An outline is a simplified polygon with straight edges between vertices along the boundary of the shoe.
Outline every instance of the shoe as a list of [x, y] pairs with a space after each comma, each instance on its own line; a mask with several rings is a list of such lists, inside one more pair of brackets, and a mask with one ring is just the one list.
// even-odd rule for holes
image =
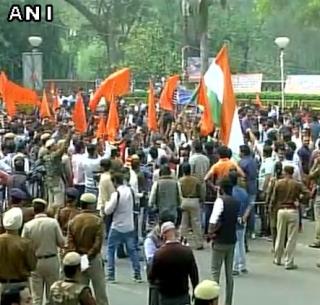
[[319, 269], [320, 267], [320, 263], [317, 263], [316, 265]]
[[235, 270], [232, 272], [233, 277], [234, 276], [239, 276], [240, 274], [240, 272]]
[[294, 270], [298, 269], [298, 266], [293, 264], [294, 265], [289, 265], [284, 268], [287, 270]]
[[318, 243], [313, 243], [308, 246], [311, 248], [320, 248], [320, 244]]
[[137, 283], [143, 283], [143, 281], [140, 275], [135, 275], [133, 279], [134, 282]]
[[201, 247], [196, 248], [196, 250], [200, 251], [204, 249], [204, 246], [199, 246]]
[[254, 233], [251, 234], [251, 239], [254, 240], [256, 239], [256, 234]]
[[273, 263], [274, 265], [281, 266], [281, 262], [280, 262], [276, 260], [274, 260]]
[[249, 273], [247, 269], [242, 269], [241, 272], [243, 274], [248, 274]]

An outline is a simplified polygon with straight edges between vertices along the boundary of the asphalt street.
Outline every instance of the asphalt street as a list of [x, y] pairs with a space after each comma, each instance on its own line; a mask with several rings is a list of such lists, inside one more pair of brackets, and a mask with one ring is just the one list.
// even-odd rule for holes
[[[234, 305], [284, 305], [288, 304], [293, 305], [320, 305], [320, 293], [319, 289], [320, 277], [320, 270], [315, 266], [320, 260], [320, 250], [307, 248], [307, 244], [312, 241], [313, 233], [313, 224], [308, 222], [305, 225], [304, 231], [299, 237], [299, 243], [297, 249], [296, 262], [299, 267], [298, 270], [287, 271], [282, 267], [276, 266], [272, 264], [271, 243], [265, 240], [259, 239], [251, 242], [251, 251], [247, 257], [249, 274], [235, 278]], [[108, 284], [107, 290], [110, 301], [110, 305], [147, 305], [147, 298], [148, 286], [146, 282], [141, 284], [136, 284], [131, 281], [132, 273], [130, 264], [128, 260], [117, 260], [117, 284]], [[195, 251], [201, 279], [211, 279], [210, 266], [211, 255], [209, 245], [204, 251]], [[224, 279], [222, 276], [222, 290], [224, 290]], [[223, 305], [223, 295], [220, 301], [220, 305]]]

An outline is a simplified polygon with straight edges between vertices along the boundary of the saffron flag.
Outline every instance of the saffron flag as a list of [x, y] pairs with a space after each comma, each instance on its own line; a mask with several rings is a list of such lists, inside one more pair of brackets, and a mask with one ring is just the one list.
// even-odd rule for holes
[[77, 94], [77, 96], [73, 112], [72, 118], [75, 125], [75, 130], [81, 134], [83, 134], [87, 131], [87, 127], [86, 114], [83, 99], [81, 95], [82, 94]]
[[43, 90], [43, 94], [42, 101], [40, 107], [40, 112], [39, 110], [40, 118], [42, 119], [47, 118], [51, 118], [51, 115], [49, 106], [45, 90]]
[[227, 46], [224, 46], [213, 61], [205, 75], [204, 80], [207, 90], [207, 94], [214, 124], [220, 128], [220, 137], [223, 144], [228, 146], [235, 153], [239, 153], [239, 146], [243, 145], [244, 141], [239, 118], [237, 105], [232, 83]]
[[109, 110], [108, 118], [106, 126], [106, 131], [108, 138], [109, 141], [114, 141], [116, 138], [118, 132], [119, 124], [119, 118], [118, 114], [117, 103], [115, 99], [115, 97], [112, 97]]
[[177, 88], [179, 80], [179, 75], [174, 75], [170, 77], [169, 77], [166, 82], [160, 97], [160, 101], [159, 104], [161, 109], [173, 112], [174, 108], [173, 101], [173, 97], [174, 93]]
[[152, 131], [157, 131], [157, 118], [156, 109], [155, 94], [153, 85], [151, 79], [149, 83], [148, 102], [148, 129]]
[[262, 108], [263, 107], [260, 97], [259, 93], [256, 94], [256, 99], [255, 104], [258, 108]]
[[103, 116], [100, 116], [100, 119], [97, 127], [96, 136], [97, 139], [104, 139], [104, 138], [106, 134], [106, 124], [105, 120]]
[[94, 112], [101, 98], [104, 97], [107, 101], [111, 102], [112, 96], [121, 96], [128, 93], [130, 90], [130, 85], [131, 71], [128, 67], [118, 71], [112, 74], [106, 79], [102, 83], [95, 93], [90, 101], [89, 106], [92, 112]]

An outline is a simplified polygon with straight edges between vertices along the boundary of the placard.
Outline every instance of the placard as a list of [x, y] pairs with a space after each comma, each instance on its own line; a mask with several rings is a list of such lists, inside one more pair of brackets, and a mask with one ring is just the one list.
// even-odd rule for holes
[[263, 74], [235, 74], [237, 75], [232, 75], [232, 79], [234, 91], [236, 93], [261, 93], [262, 84]]

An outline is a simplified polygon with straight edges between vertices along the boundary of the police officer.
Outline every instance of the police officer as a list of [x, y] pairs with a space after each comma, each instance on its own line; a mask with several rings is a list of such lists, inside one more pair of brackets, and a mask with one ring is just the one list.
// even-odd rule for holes
[[67, 188], [66, 193], [67, 198], [66, 201], [66, 206], [58, 212], [58, 214], [57, 218], [60, 226], [64, 235], [66, 236], [69, 222], [71, 220], [80, 212], [77, 207], [76, 207], [79, 194], [78, 190], [76, 188], [70, 187], [71, 188]]
[[18, 232], [22, 225], [23, 219], [21, 208], [13, 208], [4, 213], [3, 220], [3, 225], [6, 231], [6, 233], [0, 235], [0, 292], [11, 287], [21, 285], [28, 285], [28, 280], [31, 271], [35, 269], [37, 260], [31, 241], [27, 239], [23, 238], [18, 235]]
[[218, 300], [220, 291], [220, 287], [216, 282], [209, 280], [204, 280], [196, 286], [194, 293], [194, 297], [195, 297], [194, 301], [194, 305], [218, 305]]
[[46, 172], [45, 178], [45, 182], [47, 190], [49, 209], [53, 208], [56, 210], [64, 205], [64, 192], [65, 186], [62, 177], [62, 157], [65, 152], [66, 147], [68, 147], [70, 142], [73, 128], [71, 129], [68, 134], [66, 141], [64, 143], [60, 143], [60, 145], [56, 145], [54, 140], [52, 139], [47, 140], [46, 144], [47, 152], [43, 157], [44, 164]]
[[86, 193], [81, 196], [80, 201], [81, 208], [82, 210], [80, 214], [76, 216], [70, 221], [68, 231], [67, 240], [67, 252], [73, 251], [77, 252], [81, 255], [87, 255], [89, 260], [90, 266], [86, 271], [82, 273], [82, 283], [88, 286], [91, 279], [92, 283], [98, 305], [108, 305], [108, 299], [106, 293], [106, 287], [105, 276], [101, 254], [103, 239], [103, 220], [95, 214], [95, 208], [97, 201], [96, 195], [90, 193]]
[[81, 273], [81, 258], [79, 254], [75, 252], [70, 252], [64, 257], [63, 262], [63, 269], [65, 277], [64, 279], [56, 282], [51, 286], [50, 293], [50, 304], [55, 305], [67, 305], [72, 304], [91, 305], [95, 305], [96, 302], [92, 295], [89, 287], [80, 283], [78, 279]]
[[56, 219], [51, 218], [47, 216], [46, 211], [47, 202], [42, 199], [34, 199], [33, 204], [35, 215], [34, 219], [25, 224], [22, 234], [22, 236], [31, 240], [35, 248], [36, 254], [38, 260], [36, 269], [31, 274], [31, 287], [33, 298], [33, 305], [43, 305], [43, 299], [44, 287], [46, 290], [46, 296], [48, 296], [50, 287], [59, 277], [59, 270], [58, 247], [64, 247], [65, 243], [65, 240], [63, 236], [59, 225]]

